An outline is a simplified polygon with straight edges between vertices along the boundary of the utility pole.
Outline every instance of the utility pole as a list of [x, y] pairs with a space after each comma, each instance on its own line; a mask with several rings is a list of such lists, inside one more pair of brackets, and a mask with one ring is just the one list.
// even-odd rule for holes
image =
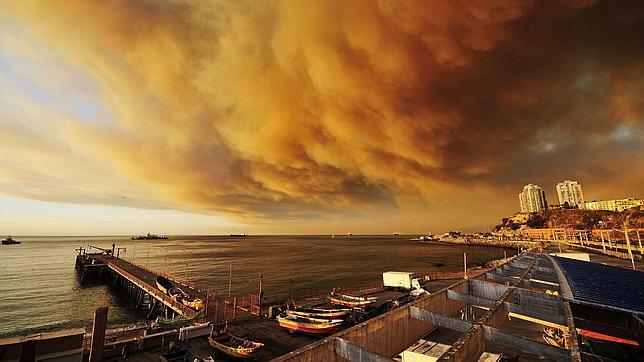
[[231, 259], [229, 266], [229, 281], [228, 296], [231, 296], [231, 292], [232, 278], [232, 261]]

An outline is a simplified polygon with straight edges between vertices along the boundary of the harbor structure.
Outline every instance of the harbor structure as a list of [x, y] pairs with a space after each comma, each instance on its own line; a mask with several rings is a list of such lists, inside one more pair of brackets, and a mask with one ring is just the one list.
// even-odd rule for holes
[[[629, 286], [644, 283], [643, 272], [562, 258], [526, 250], [519, 255], [501, 260], [490, 267], [469, 269], [465, 279], [462, 273], [455, 273], [442, 282], [438, 275], [427, 275], [430, 285], [426, 292], [403, 304], [396, 304], [401, 293], [371, 287], [354, 296], [378, 295], [379, 303], [366, 319], [357, 320], [354, 326], [347, 325], [331, 336], [315, 341], [305, 336], [291, 335], [280, 327], [273, 313], [249, 314], [247, 318], [227, 323], [238, 336], [253, 332], [254, 338], [267, 346], [257, 360], [266, 360], [278, 357], [276, 361], [393, 361], [411, 348], [418, 353], [418, 344], [440, 344], [441, 349], [430, 349], [442, 361], [475, 361], [485, 357], [521, 355], [529, 359], [544, 358], [551, 360], [602, 360], [615, 354], [606, 354], [611, 348], [627, 357], [636, 356], [640, 352], [644, 294], [642, 289], [631, 290]], [[200, 323], [191, 326], [143, 334], [137, 337], [127, 334], [119, 338], [104, 330], [104, 322], [97, 326], [98, 315], [106, 310], [97, 310], [90, 351], [86, 335], [77, 330], [58, 335], [41, 335], [36, 342], [28, 337], [0, 341], [0, 355], [21, 361], [24, 356], [70, 356], [69, 360], [80, 361], [95, 352], [96, 358], [113, 358], [121, 355], [124, 349], [136, 353], [139, 360], [155, 359], [172, 344], [182, 343], [188, 345], [194, 358], [201, 359], [213, 353], [206, 336], [211, 335], [216, 324]], [[162, 295], [155, 287], [153, 280], [160, 276], [112, 255], [108, 248], [102, 254], [79, 251], [77, 266], [82, 279], [96, 277], [105, 280], [115, 280], [114, 287]], [[309, 308], [325, 303], [324, 299], [313, 298], [296, 302]], [[182, 284], [182, 288], [196, 294], [201, 291], [197, 288]], [[176, 314], [189, 315], [189, 310], [175, 310]], [[618, 289], [601, 287], [611, 285]]]
[[635, 207], [644, 205], [644, 199], [630, 198], [622, 198], [624, 199], [603, 200], [599, 200], [586, 202], [582, 204], [582, 208], [590, 210], [603, 210], [619, 212]]
[[548, 209], [545, 193], [541, 187], [535, 184], [531, 183], [523, 187], [523, 191], [519, 195], [520, 208], [522, 213], [528, 213], [537, 212]]
[[557, 184], [556, 188], [559, 204], [563, 206], [566, 205], [570, 207], [580, 207], [584, 202], [584, 198], [581, 185], [578, 181], [566, 180], [562, 182]]
[[[444, 343], [431, 360], [448, 361], [477, 361], [489, 351], [515, 351], [522, 358], [561, 361], [607, 361], [620, 354], [627, 359], [639, 355], [641, 343], [640, 331], [644, 324], [641, 318], [644, 309], [642, 289], [634, 290], [629, 286], [644, 282], [644, 273], [539, 253], [527, 252], [499, 266], [458, 282], [377, 317], [285, 355], [275, 361], [282, 362], [327, 361], [391, 361], [401, 354], [404, 362], [405, 351], [416, 348], [420, 342], [446, 339], [442, 331], [459, 334], [449, 343]], [[599, 285], [615, 285], [619, 287], [617, 291]]]

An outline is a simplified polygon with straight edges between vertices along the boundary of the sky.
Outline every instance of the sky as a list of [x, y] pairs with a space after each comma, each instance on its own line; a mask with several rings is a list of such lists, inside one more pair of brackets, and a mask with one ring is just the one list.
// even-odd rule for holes
[[149, 232], [173, 234], [282, 233], [300, 234], [367, 233], [436, 233], [451, 229], [483, 230], [518, 210], [518, 194], [526, 183], [540, 183], [551, 203], [556, 203], [555, 183], [570, 179], [581, 182], [587, 200], [644, 196], [644, 4], [640, 1], [393, 1], [215, 1], [161, 0], [52, 1], [12, 0], [0, 2], [0, 234], [29, 235], [135, 234]]

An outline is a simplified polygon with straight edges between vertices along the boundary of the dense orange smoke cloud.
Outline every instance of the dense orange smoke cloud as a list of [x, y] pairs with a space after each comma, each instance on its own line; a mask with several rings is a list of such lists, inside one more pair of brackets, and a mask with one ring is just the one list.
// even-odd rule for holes
[[[561, 1], [222, 1], [21, 1], [3, 5], [12, 20], [51, 46], [52, 55], [88, 75], [96, 86], [96, 96], [113, 116], [111, 121], [90, 123], [67, 119], [59, 136], [101, 163], [155, 195], [161, 203], [244, 218], [306, 219], [357, 213], [382, 215], [383, 210], [400, 207], [454, 215], [473, 204], [494, 201], [513, 212], [517, 192], [525, 182], [541, 182], [547, 187], [566, 178], [579, 178], [585, 186], [595, 187], [597, 196], [616, 197], [641, 193], [644, 143], [643, 109], [644, 79], [644, 7], [639, 2]], [[474, 217], [476, 224], [501, 215]]]

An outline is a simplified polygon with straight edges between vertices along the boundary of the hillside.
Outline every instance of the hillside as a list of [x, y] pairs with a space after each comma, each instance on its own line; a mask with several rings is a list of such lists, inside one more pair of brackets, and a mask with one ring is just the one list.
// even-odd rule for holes
[[624, 220], [628, 219], [628, 226], [634, 228], [640, 228], [644, 227], [644, 210], [641, 206], [626, 210], [622, 212], [617, 212], [601, 210], [568, 209], [558, 210], [548, 210], [536, 213], [528, 214], [517, 214], [510, 218], [503, 218], [501, 224], [495, 226], [494, 231], [511, 230], [557, 227], [563, 227], [577, 229], [603, 229], [622, 228], [624, 224]]

